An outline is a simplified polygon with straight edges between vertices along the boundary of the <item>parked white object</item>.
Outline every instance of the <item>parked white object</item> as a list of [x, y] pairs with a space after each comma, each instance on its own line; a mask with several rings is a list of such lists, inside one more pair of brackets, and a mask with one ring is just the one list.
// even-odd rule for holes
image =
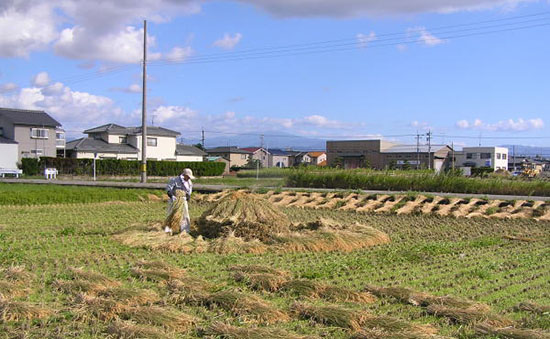
[[10, 169], [0, 168], [0, 177], [4, 178], [6, 174], [15, 175], [17, 179], [22, 174], [22, 170], [18, 169]]
[[45, 168], [44, 173], [44, 175], [46, 179], [56, 179], [58, 172], [56, 168]]

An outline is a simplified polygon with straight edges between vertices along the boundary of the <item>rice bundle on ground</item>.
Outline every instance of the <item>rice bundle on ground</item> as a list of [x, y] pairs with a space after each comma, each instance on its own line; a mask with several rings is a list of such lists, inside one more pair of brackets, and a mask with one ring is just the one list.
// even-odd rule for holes
[[208, 251], [209, 244], [200, 236], [195, 238], [185, 233], [181, 234], [176, 237], [170, 236], [163, 232], [157, 229], [153, 229], [148, 231], [130, 231], [113, 236], [114, 239], [128, 246], [133, 247], [145, 248], [153, 250], [157, 250], [176, 253], [203, 253]]
[[45, 318], [49, 316], [53, 313], [51, 310], [43, 308], [37, 305], [31, 303], [25, 302], [15, 301], [3, 298], [0, 297], [0, 322], [16, 321], [25, 320], [41, 319]]
[[149, 325], [140, 325], [130, 321], [115, 321], [108, 326], [106, 333], [118, 338], [132, 339], [135, 338], [143, 338], [160, 339], [169, 337], [162, 329], [153, 327]]
[[110, 298], [123, 302], [130, 305], [138, 305], [149, 304], [158, 301], [159, 297], [157, 293], [152, 290], [140, 289], [136, 289], [121, 287], [116, 287], [98, 291], [97, 294], [99, 297]]
[[548, 305], [542, 305], [532, 302], [523, 302], [521, 303], [515, 307], [515, 309], [528, 312], [542, 315], [543, 314], [550, 314], [550, 306]]
[[174, 309], [169, 309], [156, 306], [136, 306], [124, 309], [121, 313], [121, 317], [124, 319], [130, 319], [139, 323], [160, 326], [176, 331], [180, 332], [189, 330], [194, 325], [197, 323], [197, 319], [194, 317]]
[[244, 294], [236, 291], [226, 290], [209, 295], [205, 301], [207, 305], [215, 305], [225, 310], [230, 312], [235, 316], [259, 321], [268, 324], [289, 320], [289, 316], [284, 312], [258, 297]]
[[365, 290], [379, 297], [392, 297], [403, 303], [407, 303], [416, 306], [421, 306], [425, 307], [431, 305], [437, 305], [455, 308], [460, 308], [470, 310], [474, 310], [482, 312], [489, 312], [491, 308], [487, 305], [468, 300], [447, 296], [436, 296], [421, 292], [417, 292], [408, 288], [398, 287], [383, 287], [367, 286]]
[[358, 292], [338, 286], [333, 286], [304, 279], [295, 279], [287, 282], [282, 285], [282, 289], [290, 291], [298, 295], [313, 298], [321, 298], [333, 301], [370, 303], [375, 302], [375, 297], [371, 294], [367, 292]]
[[172, 230], [172, 234], [176, 234], [180, 233], [181, 229], [181, 222], [184, 215], [184, 202], [186, 198], [185, 194], [181, 189], [176, 191], [175, 199], [172, 203], [172, 206], [169, 213], [164, 222], [164, 226], [168, 227]]
[[464, 308], [456, 308], [439, 305], [429, 305], [426, 309], [427, 313], [440, 317], [445, 317], [459, 324], [471, 324], [480, 322], [484, 322], [490, 325], [500, 327], [510, 326], [514, 323], [511, 320], [496, 314], [490, 313], [484, 310], [480, 310]]
[[17, 297], [22, 296], [28, 293], [28, 289], [23, 288], [20, 284], [15, 283], [8, 281], [4, 281], [0, 280], [0, 298], [3, 297]]
[[281, 329], [253, 327], [250, 328], [238, 327], [218, 322], [212, 325], [207, 329], [205, 334], [219, 336], [223, 338], [234, 339], [275, 339], [305, 339], [309, 337], [305, 336], [301, 336]]
[[476, 333], [481, 335], [488, 336], [495, 336], [500, 338], [519, 339], [546, 339], [550, 338], [550, 333], [540, 330], [524, 329], [520, 329], [511, 327], [499, 328], [494, 327], [488, 324], [479, 324], [474, 327]]
[[6, 279], [6, 280], [20, 282], [28, 282], [34, 278], [33, 274], [25, 270], [26, 269], [22, 266], [10, 266], [10, 267], [3, 269], [2, 272]]
[[75, 280], [79, 279], [82, 280], [99, 284], [103, 285], [105, 287], [115, 287], [120, 286], [121, 283], [115, 280], [105, 276], [99, 273], [91, 271], [87, 271], [81, 268], [69, 268], [69, 270], [73, 275]]
[[168, 298], [170, 302], [177, 305], [182, 304], [196, 305], [203, 304], [209, 295], [209, 291], [211, 287], [208, 282], [198, 278], [188, 277], [183, 277], [185, 278], [171, 280], [167, 282], [167, 287], [170, 292]]
[[112, 299], [83, 294], [78, 296], [75, 300], [77, 307], [75, 311], [76, 315], [76, 319], [88, 322], [92, 322], [98, 319], [102, 321], [110, 321], [116, 319], [128, 306], [125, 304]]
[[232, 233], [237, 237], [245, 238], [245, 240], [258, 239], [262, 241], [269, 241], [273, 235], [289, 231], [289, 227], [290, 223], [287, 216], [271, 203], [255, 195], [241, 192], [234, 192], [224, 197], [202, 215], [198, 223], [198, 230], [201, 235], [210, 238], [215, 238]]
[[164, 283], [169, 280], [175, 279], [179, 279], [185, 277], [185, 270], [174, 267], [166, 264], [166, 263], [158, 261], [154, 261], [150, 262], [146, 261], [139, 261], [136, 267], [131, 270], [132, 274], [141, 278], [158, 282]]
[[377, 316], [364, 311], [349, 309], [338, 306], [328, 305], [330, 306], [322, 306], [310, 305], [302, 303], [296, 303], [292, 306], [292, 310], [302, 318], [306, 319], [310, 319], [318, 323], [339, 327], [356, 331], [366, 330], [369, 331], [377, 331], [402, 334], [409, 333], [420, 335], [433, 335], [438, 331], [430, 325], [419, 325], [395, 318], [384, 316]]

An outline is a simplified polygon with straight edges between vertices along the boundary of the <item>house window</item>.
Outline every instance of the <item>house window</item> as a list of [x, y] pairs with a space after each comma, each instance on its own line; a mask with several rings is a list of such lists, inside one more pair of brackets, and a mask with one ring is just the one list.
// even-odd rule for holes
[[43, 155], [43, 150], [41, 149], [33, 149], [35, 150], [31, 150], [31, 153], [32, 155], [41, 156]]
[[157, 138], [147, 138], [147, 146], [149, 146], [156, 147], [157, 145]]
[[246, 160], [247, 159], [247, 155], [245, 154], [241, 154], [241, 158], [242, 160]]
[[480, 156], [481, 159], [491, 159], [491, 153], [481, 153]]
[[56, 139], [59, 140], [63, 140], [65, 139], [65, 135], [64, 133], [56, 132]]
[[3, 127], [0, 127], [0, 136], [3, 136], [4, 135], [4, 131]]
[[127, 137], [125, 136], [119, 136], [119, 143], [122, 144], [126, 144], [127, 142]]
[[467, 153], [466, 156], [467, 159], [473, 159], [473, 153]]
[[507, 159], [507, 154], [503, 153], [502, 155], [502, 159], [505, 160]]
[[501, 154], [500, 153], [496, 153], [496, 159], [501, 159]]
[[46, 139], [48, 139], [48, 131], [47, 129], [39, 128], [31, 128], [31, 138]]

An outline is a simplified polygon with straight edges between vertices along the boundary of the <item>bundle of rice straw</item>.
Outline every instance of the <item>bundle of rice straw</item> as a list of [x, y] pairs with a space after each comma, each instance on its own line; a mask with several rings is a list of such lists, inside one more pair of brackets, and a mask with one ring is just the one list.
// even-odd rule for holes
[[266, 200], [252, 194], [247, 194], [243, 192], [230, 193], [202, 215], [198, 223], [198, 229], [200, 234], [209, 238], [215, 238], [230, 234], [249, 240], [256, 239], [269, 242], [274, 234], [289, 232], [289, 227], [290, 223], [288, 217], [272, 204]]
[[180, 233], [181, 229], [181, 223], [184, 216], [184, 203], [186, 198], [185, 193], [181, 190], [176, 190], [176, 198], [173, 202], [169, 213], [166, 219], [163, 226], [168, 227], [172, 230], [172, 234], [176, 234]]

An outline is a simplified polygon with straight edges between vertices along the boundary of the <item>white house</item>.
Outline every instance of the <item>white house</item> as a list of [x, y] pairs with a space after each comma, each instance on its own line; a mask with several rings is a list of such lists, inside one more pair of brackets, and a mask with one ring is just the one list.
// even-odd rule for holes
[[456, 160], [456, 166], [461, 167], [489, 167], [496, 171], [497, 170], [508, 170], [508, 148], [502, 147], [464, 147], [462, 151], [455, 154]]
[[325, 152], [317, 151], [313, 152], [309, 152], [305, 155], [304, 155], [302, 159], [302, 163], [307, 164], [319, 166], [325, 166], [326, 164], [327, 156]]
[[[125, 127], [115, 124], [107, 124], [83, 131], [89, 136], [87, 137], [71, 141], [66, 144], [66, 150], [69, 156], [75, 158], [94, 158], [94, 155], [101, 159], [112, 159], [141, 160], [141, 154], [142, 138], [141, 127]], [[178, 156], [176, 139], [181, 133], [161, 127], [151, 126], [147, 126], [147, 160], [172, 161], [183, 161], [187, 157], [183, 153]], [[193, 161], [202, 161], [202, 156], [200, 158], [195, 156]]]
[[10, 170], [19, 168], [17, 167], [19, 153], [18, 144], [16, 141], [9, 139], [0, 136], [0, 169], [8, 169]]

